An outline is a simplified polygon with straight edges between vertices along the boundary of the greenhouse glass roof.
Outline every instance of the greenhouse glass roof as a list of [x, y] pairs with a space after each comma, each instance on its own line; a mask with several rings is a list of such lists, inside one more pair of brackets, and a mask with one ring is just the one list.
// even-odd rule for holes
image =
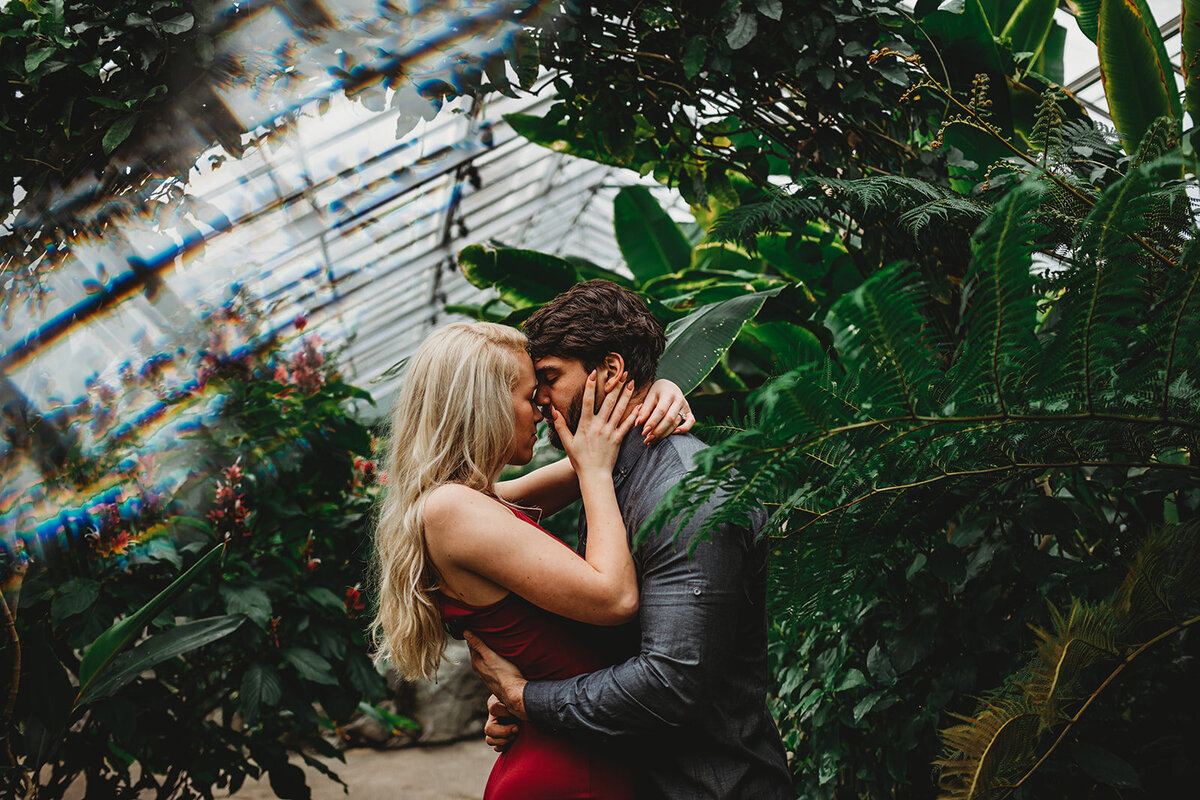
[[[608, 269], [624, 269], [612, 232], [612, 201], [619, 187], [641, 181], [683, 222], [691, 218], [677, 194], [633, 173], [566, 156], [523, 141], [503, 120], [507, 112], [541, 113], [553, 100], [545, 81], [519, 98], [500, 97], [476, 106], [463, 99], [440, 106], [422, 95], [422, 81], [450, 78], [454, 64], [500, 50], [515, 29], [511, 14], [529, 2], [412, 2], [404, 5], [357, 2], [293, 4], [260, 2], [220, 39], [220, 46], [247, 69], [245, 78], [215, 88], [223, 109], [247, 130], [240, 156], [218, 147], [201, 154], [185, 185], [136, 200], [136, 212], [102, 237], [79, 240], [63, 265], [45, 277], [47, 293], [8, 308], [0, 337], [6, 399], [18, 395], [34, 415], [71, 407], [164, 356], [195, 348], [199, 320], [239, 294], [254, 299], [263, 316], [264, 333], [280, 332], [296, 346], [313, 333], [337, 349], [346, 379], [369, 390], [385, 408], [396, 386], [395, 366], [434, 328], [449, 319], [444, 305], [482, 302], [490, 295], [468, 284], [455, 267], [455, 255], [464, 245], [488, 241], [562, 255], [581, 255]], [[1099, 117], [1106, 113], [1094, 50], [1064, 10], [1057, 11], [1068, 32], [1067, 85]], [[38, 499], [17, 502], [40, 478], [32, 469], [8, 477], [0, 501], [0, 535], [36, 522], [49, 511]], [[370, 84], [346, 91], [355, 67], [402, 61], [409, 79], [389, 89]], [[126, 426], [159, 431], [163, 412], [153, 398], [131, 393], [117, 411]], [[1173, 57], [1179, 53], [1178, 3], [1150, 0]], [[328, 18], [321, 37], [312, 37], [292, 8], [301, 4]], [[128, 291], [122, 278], [149, 270], [155, 274], [154, 291]]]

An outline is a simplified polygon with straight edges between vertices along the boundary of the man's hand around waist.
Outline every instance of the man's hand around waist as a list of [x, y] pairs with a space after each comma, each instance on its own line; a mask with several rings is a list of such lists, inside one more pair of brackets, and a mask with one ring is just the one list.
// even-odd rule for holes
[[464, 631], [464, 638], [470, 649], [473, 669], [484, 684], [501, 702], [513, 716], [523, 720], [528, 718], [525, 712], [523, 697], [524, 687], [527, 682], [517, 667], [494, 652], [471, 631]]
[[510, 747], [521, 731], [517, 720], [497, 696], [492, 695], [487, 700], [488, 720], [484, 727], [485, 742], [497, 752], [503, 752]]

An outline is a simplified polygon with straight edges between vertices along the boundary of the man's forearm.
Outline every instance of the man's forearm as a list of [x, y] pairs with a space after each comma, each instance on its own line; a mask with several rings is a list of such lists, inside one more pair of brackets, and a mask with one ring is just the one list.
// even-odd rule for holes
[[529, 682], [523, 687], [522, 700], [524, 718], [530, 719], [551, 729], [582, 736], [607, 737], [656, 733], [676, 729], [689, 723], [706, 705], [704, 671], [700, 664], [686, 665], [670, 660], [642, 655], [616, 666], [566, 680]]

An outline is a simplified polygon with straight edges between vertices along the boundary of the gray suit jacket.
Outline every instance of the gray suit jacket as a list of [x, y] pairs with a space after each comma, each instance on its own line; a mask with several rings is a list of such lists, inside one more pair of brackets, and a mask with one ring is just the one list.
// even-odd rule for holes
[[[795, 797], [778, 731], [767, 709], [766, 602], [767, 540], [754, 541], [761, 520], [749, 528], [724, 526], [695, 542], [700, 522], [715, 510], [719, 499], [702, 506], [682, 531], [673, 525], [651, 534], [633, 549], [640, 582], [640, 653], [622, 664], [568, 680], [529, 682], [523, 695], [527, 714], [540, 728], [569, 736], [608, 741], [615, 736], [647, 774], [652, 795], [674, 798], [786, 798]], [[688, 434], [672, 436], [648, 449], [635, 429], [624, 440], [614, 473], [618, 503], [631, 540], [668, 490], [691, 469], [693, 457], [706, 446]], [[580, 549], [587, 540], [581, 514]]]

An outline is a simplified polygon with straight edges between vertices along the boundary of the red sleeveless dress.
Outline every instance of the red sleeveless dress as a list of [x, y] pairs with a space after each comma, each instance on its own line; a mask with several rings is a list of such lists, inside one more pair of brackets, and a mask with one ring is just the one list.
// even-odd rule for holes
[[[471, 630], [489, 647], [518, 667], [528, 680], [563, 679], [608, 667], [627, 655], [619, 630], [600, 628], [572, 621], [539, 608], [512, 593], [490, 606], [473, 606], [439, 593], [437, 598], [442, 616], [454, 631]], [[635, 795], [633, 776], [627, 766], [614, 754], [595, 744], [586, 745], [541, 731], [531, 722], [523, 722], [515, 742], [496, 760], [484, 793], [484, 800], [632, 800]], [[516, 512], [519, 517], [536, 526], [526, 515]]]

